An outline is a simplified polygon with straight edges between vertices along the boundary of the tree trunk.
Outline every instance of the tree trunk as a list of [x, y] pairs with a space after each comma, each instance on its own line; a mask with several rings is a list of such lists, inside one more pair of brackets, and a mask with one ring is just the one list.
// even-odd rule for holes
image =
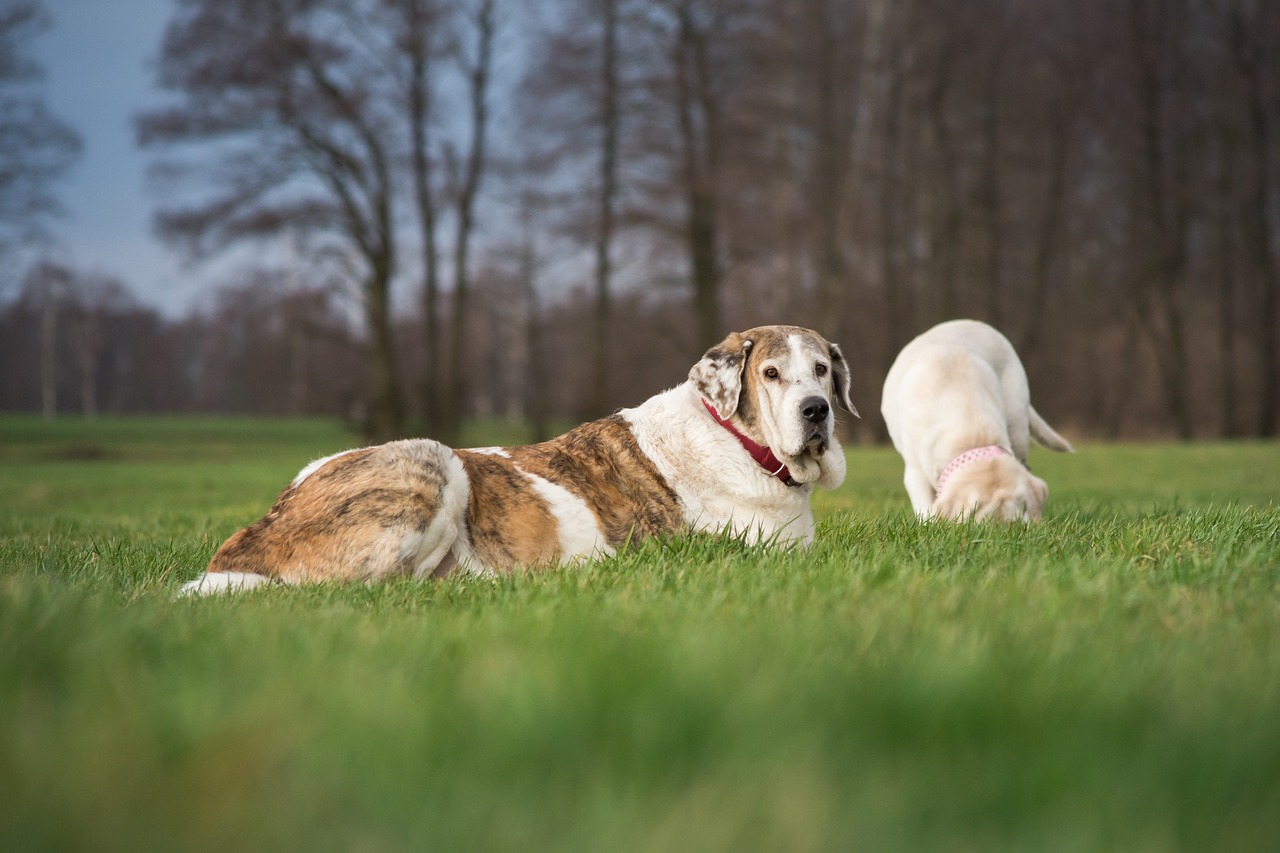
[[1260, 405], [1257, 435], [1261, 437], [1275, 436], [1280, 430], [1280, 265], [1271, 244], [1280, 227], [1280, 214], [1270, 200], [1274, 189], [1271, 162], [1273, 145], [1263, 77], [1258, 54], [1237, 50], [1237, 61], [1247, 89], [1250, 139], [1255, 170], [1248, 202], [1246, 231], [1251, 252], [1259, 274], [1261, 289], [1258, 317], [1262, 368], [1258, 397]]
[[529, 420], [532, 442], [542, 442], [552, 437], [549, 419], [548, 404], [549, 400], [541, 306], [537, 288], [538, 261], [533, 224], [537, 210], [531, 194], [526, 192], [522, 203], [521, 216], [522, 238], [519, 253], [518, 274], [527, 309], [525, 317], [525, 333], [527, 358], [524, 382], [525, 411]]
[[946, 102], [953, 71], [950, 44], [943, 45], [938, 68], [932, 80], [927, 100], [928, 124], [937, 152], [941, 175], [938, 183], [941, 193], [931, 193], [936, 199], [933, 220], [933, 253], [935, 257], [937, 302], [934, 313], [939, 321], [958, 317], [959, 303], [957, 288], [961, 242], [961, 213], [962, 193], [957, 151], [946, 119]]
[[986, 93], [982, 113], [981, 131], [982, 143], [982, 178], [979, 196], [987, 235], [985, 284], [986, 288], [985, 312], [988, 322], [999, 330], [1003, 326], [1002, 259], [1004, 238], [1001, 211], [1002, 202], [1000, 132], [1001, 113], [1000, 106], [1000, 91], [1003, 63], [1003, 50], [998, 46], [993, 52], [988, 64], [985, 83]]
[[46, 285], [42, 309], [41, 330], [41, 384], [42, 412], [44, 420], [52, 420], [56, 418], [57, 410], [57, 372], [56, 355], [57, 319], [58, 309], [57, 298], [51, 286]]
[[1136, 210], [1142, 212], [1149, 227], [1148, 239], [1135, 247], [1141, 270], [1136, 288], [1138, 313], [1156, 351], [1156, 364], [1169, 413], [1181, 439], [1190, 439], [1193, 433], [1184, 323], [1179, 297], [1187, 266], [1186, 243], [1189, 217], [1186, 198], [1169, 175], [1179, 173], [1177, 130], [1165, 127], [1166, 109], [1171, 94], [1177, 97], [1182, 76], [1175, 71], [1182, 56], [1167, 57], [1163, 52], [1181, 44], [1151, 44], [1165, 35], [1163, 27], [1175, 28], [1179, 23], [1172, 18], [1180, 9], [1165, 5], [1166, 0], [1131, 0], [1130, 24], [1138, 61], [1140, 180]]
[[844, 207], [849, 162], [848, 151], [851, 141], [841, 119], [841, 109], [846, 93], [840, 89], [838, 64], [845, 54], [829, 0], [820, 0], [815, 13], [820, 16], [815, 62], [818, 70], [817, 101], [817, 155], [814, 160], [817, 170], [810, 178], [815, 205], [819, 242], [817, 254], [817, 317], [823, 325], [822, 330], [831, 340], [838, 341], [845, 339], [843, 324], [845, 303], [850, 297], [843, 244], [847, 222]]
[[611, 291], [612, 265], [611, 252], [614, 233], [617, 175], [619, 105], [617, 55], [617, 0], [603, 0], [600, 125], [601, 141], [599, 176], [600, 183], [595, 251], [595, 310], [593, 336], [593, 366], [588, 405], [583, 413], [583, 420], [601, 417], [608, 411], [610, 404], [610, 379], [612, 356], [610, 343], [612, 310]]
[[1055, 114], [1050, 126], [1048, 174], [1042, 213], [1037, 235], [1027, 319], [1024, 333], [1018, 349], [1025, 364], [1031, 364], [1037, 359], [1043, 345], [1045, 312], [1052, 280], [1058, 240], [1063, 226], [1066, 190], [1068, 158], [1072, 119], [1071, 113], [1064, 109]]
[[95, 419], [98, 413], [97, 387], [98, 357], [100, 345], [100, 320], [93, 307], [85, 305], [82, 309], [81, 329], [78, 342], [81, 401], [82, 414], [87, 419]]
[[1217, 217], [1216, 251], [1219, 275], [1218, 300], [1218, 323], [1220, 406], [1220, 432], [1223, 438], [1238, 438], [1242, 432], [1238, 415], [1236, 323], [1235, 312], [1237, 281], [1236, 246], [1232, 234], [1232, 211], [1235, 206], [1236, 189], [1229, 145], [1224, 132], [1218, 134], [1219, 154], [1217, 189], [1220, 206]]
[[706, 54], [706, 36], [696, 30], [687, 3], [679, 8], [678, 34], [675, 49], [675, 64], [680, 132], [684, 163], [684, 178], [687, 209], [686, 235], [691, 266], [697, 349], [711, 348], [722, 336], [719, 296], [721, 274], [717, 254], [717, 233], [718, 127], [717, 106], [709, 84], [709, 70]]
[[493, 0], [481, 0], [474, 21], [476, 32], [476, 59], [468, 71], [472, 135], [465, 167], [463, 183], [457, 201], [457, 228], [454, 257], [455, 281], [452, 323], [449, 395], [440, 437], [445, 443], [454, 444], [458, 442], [466, 406], [468, 384], [466, 350], [469, 307], [470, 246], [474, 222], [474, 209], [485, 165], [488, 115], [488, 93], [494, 31]]
[[402, 437], [403, 412], [395, 368], [395, 349], [389, 302], [390, 270], [386, 264], [379, 264], [365, 282], [366, 318], [370, 328], [371, 365], [373, 392], [372, 406], [366, 430], [368, 439], [373, 442], [383, 442]]
[[431, 27], [430, 15], [423, 0], [409, 0], [407, 24], [414, 29], [409, 41], [410, 77], [408, 84], [408, 101], [411, 136], [411, 169], [421, 242], [423, 273], [424, 368], [421, 388], [424, 426], [428, 434], [434, 435], [441, 422], [441, 379], [444, 374], [442, 360], [443, 355], [438, 250], [436, 236], [436, 202], [432, 186], [430, 122], [431, 118], [432, 92], [430, 87], [431, 55], [428, 33]]
[[879, 235], [882, 276], [886, 301], [886, 320], [883, 359], [883, 371], [887, 372], [905, 341], [909, 328], [913, 321], [913, 300], [903, 279], [898, 261], [898, 199], [901, 187], [901, 178], [899, 164], [901, 128], [901, 77], [897, 71], [889, 70], [890, 79], [886, 89], [883, 105], [884, 127], [881, 176], [879, 191]]

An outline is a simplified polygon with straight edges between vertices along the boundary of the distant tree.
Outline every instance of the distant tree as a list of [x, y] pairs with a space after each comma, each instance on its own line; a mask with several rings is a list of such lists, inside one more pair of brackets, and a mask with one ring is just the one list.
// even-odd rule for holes
[[344, 259], [361, 293], [369, 336], [373, 395], [367, 433], [375, 441], [395, 437], [404, 430], [404, 414], [391, 321], [391, 289], [400, 255], [395, 209], [397, 144], [404, 130], [402, 107], [384, 62], [395, 50], [394, 29], [384, 26], [383, 7], [372, 0], [182, 0], [165, 36], [158, 64], [160, 85], [177, 96], [175, 104], [143, 114], [137, 122], [142, 145], [177, 153], [198, 145], [199, 158], [162, 166], [169, 176], [197, 176], [201, 183], [155, 217], [161, 235], [197, 254], [222, 251], [240, 242], [272, 237], [286, 227], [305, 233], [317, 250]]
[[1257, 336], [1260, 342], [1262, 369], [1258, 386], [1260, 409], [1256, 432], [1261, 436], [1280, 435], [1280, 185], [1280, 155], [1276, 154], [1280, 139], [1280, 9], [1265, 0], [1219, 0], [1216, 10], [1233, 69], [1238, 76], [1246, 120], [1242, 158], [1250, 176], [1247, 195], [1242, 205], [1242, 242], [1246, 245], [1250, 263], [1258, 281]]
[[46, 420], [55, 419], [58, 410], [59, 346], [59, 326], [71, 290], [72, 272], [63, 265], [47, 261], [35, 265], [25, 276], [22, 287], [24, 297], [39, 313], [39, 364], [41, 411]]
[[[106, 274], [80, 271], [54, 261], [42, 261], [29, 267], [14, 302], [0, 315], [0, 363], [18, 366], [17, 375], [0, 380], [0, 406], [19, 409], [39, 409], [47, 420], [74, 410], [89, 419], [108, 409], [118, 410], [120, 401], [129, 402], [129, 396], [152, 391], [138, 388], [159, 377], [119, 368], [130, 351], [145, 346], [158, 325], [156, 313], [140, 306], [122, 282]], [[181, 374], [181, 364], [165, 359], [159, 369]], [[176, 410], [185, 405], [185, 398], [170, 398], [163, 404]], [[155, 385], [174, 385], [161, 379]], [[147, 323], [148, 329], [139, 330], [140, 322]]]
[[546, 212], [560, 217], [556, 227], [591, 254], [593, 311], [590, 340], [591, 370], [578, 411], [581, 418], [600, 417], [612, 408], [613, 330], [617, 264], [615, 257], [621, 222], [625, 216], [621, 170], [624, 158], [635, 150], [624, 150], [629, 125], [634, 119], [636, 50], [628, 46], [628, 35], [635, 32], [637, 5], [629, 0], [577, 0], [561, 5], [550, 26], [534, 35], [533, 60], [526, 70], [523, 125], [554, 178], [573, 184], [575, 191], [562, 193], [558, 204]]
[[[459, 435], [468, 387], [467, 359], [472, 244], [477, 200], [488, 161], [491, 86], [496, 22], [493, 0], [471, 0], [462, 13], [465, 22], [458, 54], [466, 82], [470, 134], [465, 155], [456, 166], [456, 187], [453, 195], [456, 218], [453, 262], [454, 280], [450, 372], [445, 419], [439, 425], [439, 437], [446, 442], [455, 442]], [[437, 366], [427, 365], [429, 371]]]
[[727, 43], [721, 39], [736, 10], [731, 3], [708, 0], [671, 0], [665, 5], [669, 20], [663, 21], [670, 58], [671, 94], [678, 132], [681, 184], [686, 207], [685, 236], [687, 241], [697, 335], [696, 348], [701, 349], [713, 345], [722, 335], [721, 285], [723, 274], [721, 215], [724, 188], [721, 182], [725, 141], [725, 100], [728, 94], [722, 69], [713, 57], [716, 48]]
[[99, 390], [103, 384], [103, 371], [111, 345], [111, 324], [113, 318], [125, 315], [136, 309], [137, 305], [132, 295], [120, 280], [112, 276], [94, 273], [71, 276], [68, 304], [70, 335], [79, 382], [78, 394], [81, 412], [85, 418], [94, 418], [99, 414], [101, 403]]
[[0, 257], [10, 254], [20, 245], [29, 245], [46, 237], [46, 220], [60, 212], [53, 185], [75, 161], [81, 151], [81, 141], [73, 129], [49, 112], [38, 87], [44, 71], [27, 53], [33, 37], [49, 25], [40, 3], [30, 0], [3, 0], [0, 4]]
[[442, 217], [439, 184], [439, 142], [436, 138], [439, 69], [450, 52], [449, 18], [440, 0], [387, 0], [390, 8], [400, 16], [398, 40], [400, 67], [398, 77], [402, 88], [410, 140], [409, 157], [414, 206], [417, 212], [422, 272], [423, 337], [425, 361], [421, 393], [424, 426], [429, 434], [440, 435], [448, 419], [444, 410], [443, 369], [445, 356], [438, 223]]

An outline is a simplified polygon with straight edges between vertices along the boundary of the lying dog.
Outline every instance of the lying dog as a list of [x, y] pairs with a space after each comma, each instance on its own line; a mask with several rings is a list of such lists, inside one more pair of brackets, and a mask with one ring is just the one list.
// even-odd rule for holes
[[815, 528], [808, 500], [814, 484], [833, 489], [845, 479], [845, 460], [834, 431], [833, 401], [856, 415], [849, 398], [849, 369], [838, 347], [809, 329], [769, 325], [729, 336], [694, 365], [686, 382], [633, 408], [579, 427], [558, 438], [532, 446], [454, 450], [430, 439], [411, 439], [348, 451], [308, 464], [284, 491], [266, 516], [230, 537], [213, 556], [206, 574], [182, 587], [184, 593], [206, 593], [279, 582], [375, 580], [395, 575], [443, 576], [457, 569], [482, 574], [611, 553], [629, 543], [686, 530], [728, 531], [764, 542], [811, 544]]
[[918, 517], [1026, 520], [1039, 518], [1048, 493], [1047, 484], [1027, 469], [1029, 435], [1052, 451], [1073, 452], [1071, 445], [1051, 428], [1031, 406], [1026, 374], [1009, 340], [989, 325], [968, 319], [942, 323], [914, 339], [899, 354], [885, 379], [881, 410], [893, 442], [905, 463], [904, 484]]

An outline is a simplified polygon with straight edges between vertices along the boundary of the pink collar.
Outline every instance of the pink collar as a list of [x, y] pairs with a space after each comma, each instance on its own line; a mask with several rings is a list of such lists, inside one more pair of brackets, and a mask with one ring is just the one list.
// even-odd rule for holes
[[966, 451], [955, 458], [943, 468], [938, 476], [936, 490], [940, 492], [947, 480], [959, 470], [970, 463], [981, 460], [998, 458], [1002, 456], [1012, 455], [1004, 448], [997, 445], [988, 445]]
[[755, 442], [732, 425], [728, 420], [721, 418], [715, 408], [703, 398], [702, 403], [715, 421], [737, 438], [740, 444], [765, 471], [789, 486], [795, 487], [801, 485], [792, 478], [786, 465], [776, 458], [771, 449]]

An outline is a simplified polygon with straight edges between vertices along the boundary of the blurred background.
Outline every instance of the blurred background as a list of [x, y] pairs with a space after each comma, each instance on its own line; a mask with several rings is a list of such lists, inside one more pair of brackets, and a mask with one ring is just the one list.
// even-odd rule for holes
[[295, 0], [0, 0], [0, 411], [87, 417], [112, 413], [333, 415], [375, 440], [420, 433], [454, 441], [464, 420], [517, 420], [544, 437], [563, 424], [600, 416], [680, 382], [703, 351], [730, 331], [770, 322], [810, 325], [841, 344], [854, 369], [855, 441], [880, 440], [879, 384], [899, 348], [933, 323], [961, 316], [986, 320], [1005, 332], [1025, 360], [1037, 409], [1068, 435], [1098, 438], [1275, 437], [1280, 423], [1280, 3], [1267, 0]]

